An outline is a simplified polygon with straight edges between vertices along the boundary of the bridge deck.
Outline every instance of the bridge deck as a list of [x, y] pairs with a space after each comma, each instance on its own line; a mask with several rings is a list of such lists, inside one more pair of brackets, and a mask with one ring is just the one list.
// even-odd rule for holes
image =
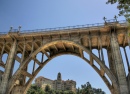
[[[45, 41], [48, 42], [56, 40], [72, 40], [78, 42], [79, 42], [86, 47], [89, 47], [89, 39], [90, 39], [92, 46], [92, 48], [99, 48], [99, 41], [101, 41], [102, 47], [107, 48], [109, 45], [110, 47], [110, 33], [116, 31], [117, 35], [117, 38], [120, 46], [124, 46], [128, 45], [128, 33], [130, 33], [130, 30], [126, 30], [128, 29], [128, 27], [126, 23], [119, 23], [115, 22], [117, 23], [109, 23], [105, 25], [95, 26], [89, 26], [87, 27], [83, 26], [67, 28], [59, 29], [47, 30], [43, 29], [45, 30], [30, 31], [12, 32], [12, 31], [7, 33], [7, 34], [4, 33], [0, 34], [0, 49], [1, 51], [4, 43], [5, 42], [7, 43], [5, 47], [6, 50], [9, 51], [7, 50], [11, 47], [11, 43], [12, 43], [14, 39], [18, 40], [19, 46], [23, 49], [25, 39], [28, 45], [28, 46], [26, 50], [31, 50], [32, 41], [35, 40], [34, 48], [36, 49], [37, 48], [41, 45], [41, 41]], [[63, 44], [60, 44], [56, 46], [59, 47]], [[67, 45], [68, 44], [64, 45], [67, 46]], [[69, 48], [69, 45], [68, 46]], [[20, 51], [20, 48], [19, 49]]]

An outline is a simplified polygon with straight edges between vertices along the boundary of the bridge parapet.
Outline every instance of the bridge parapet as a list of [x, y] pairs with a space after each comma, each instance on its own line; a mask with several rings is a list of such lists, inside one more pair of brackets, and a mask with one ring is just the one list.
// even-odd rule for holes
[[91, 30], [98, 29], [102, 28], [106, 26], [114, 26], [112, 25], [119, 26], [127, 26], [127, 22], [125, 20], [119, 21], [115, 21], [115, 19], [111, 19], [113, 20], [108, 20], [104, 23], [100, 23], [90, 24], [81, 25], [71, 26], [62, 27], [50, 28], [42, 29], [28, 30], [19, 31], [18, 29], [13, 29], [8, 32], [0, 32], [0, 35], [5, 34], [11, 33], [14, 32], [14, 33], [17, 32], [22, 33], [20, 34], [29, 33], [33, 33], [48, 32], [62, 31], [71, 30], [82, 29]]
[[32, 33], [37, 32], [35, 33], [40, 32], [46, 32], [51, 31], [49, 32], [57, 31], [61, 31], [65, 30], [63, 31], [68, 30], [82, 29], [85, 29], [90, 30], [103, 28], [105, 26], [113, 26], [115, 23], [115, 25], [126, 26], [127, 24], [128, 23], [124, 20], [116, 22], [112, 20], [111, 22], [111, 20], [107, 20], [107, 22], [106, 23], [102, 23], [88, 24], [82, 25], [70, 26], [64, 27], [50, 28], [43, 29], [29, 30], [24, 30], [19, 33]]

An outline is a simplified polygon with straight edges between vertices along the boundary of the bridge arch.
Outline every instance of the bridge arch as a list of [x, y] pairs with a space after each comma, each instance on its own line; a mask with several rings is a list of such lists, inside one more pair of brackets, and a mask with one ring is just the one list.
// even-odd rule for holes
[[[40, 70], [51, 60], [57, 56], [65, 54], [71, 54], [79, 57], [86, 61], [91, 66], [92, 66], [97, 73], [98, 73], [105, 83], [111, 92], [113, 93], [114, 90], [114, 94], [119, 94], [117, 79], [116, 78], [113, 74], [103, 62], [87, 48], [83, 46], [79, 43], [73, 41], [63, 40], [57, 40], [52, 42], [51, 42], [41, 45], [41, 47], [40, 47], [36, 50], [30, 54], [28, 58], [26, 58], [19, 68], [15, 73], [13, 77], [11, 79], [9, 83], [9, 92], [11, 91], [14, 85], [14, 84], [11, 83], [15, 83], [19, 78], [23, 70], [24, 72], [25, 68], [26, 66], [27, 68], [28, 63], [32, 60], [36, 60], [35, 56], [40, 52], [41, 52], [47, 56], [49, 58], [44, 61], [40, 63], [38, 60], [39, 67], [34, 71], [34, 72], [26, 84], [25, 83], [24, 94], [25, 94], [33, 80]], [[71, 50], [67, 48], [65, 48], [60, 50], [54, 51], [57, 49], [53, 50], [50, 51], [46, 49], [48, 49], [48, 48], [58, 44], [61, 44], [68, 45], [72, 46]], [[99, 65], [101, 69], [99, 69], [93, 64], [93, 60], [95, 60]], [[83, 52], [87, 53], [90, 57], [90, 60], [84, 57]], [[110, 83], [105, 75], [106, 74], [108, 76], [112, 83], [112, 84]]]

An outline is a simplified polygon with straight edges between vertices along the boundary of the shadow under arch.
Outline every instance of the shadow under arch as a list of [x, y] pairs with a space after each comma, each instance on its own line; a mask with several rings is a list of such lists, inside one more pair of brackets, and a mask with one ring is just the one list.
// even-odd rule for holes
[[51, 57], [42, 63], [40, 64], [43, 64], [39, 67], [37, 69], [33, 75], [32, 79], [31, 77], [30, 79], [26, 84], [24, 89], [24, 93], [22, 94], [26, 94], [26, 92], [28, 89], [33, 80], [40, 70], [51, 60], [57, 56], [65, 54], [71, 54], [77, 56], [81, 58], [87, 62], [92, 66], [100, 76], [103, 80], [111, 92], [113, 92], [113, 90], [115, 91], [114, 94], [119, 94], [117, 79], [115, 77], [111, 72], [106, 66], [99, 58], [86, 48], [80, 44], [72, 41], [64, 40], [56, 40], [58, 41], [54, 41], [49, 43], [44, 44], [36, 50], [31, 54], [30, 55], [21, 65], [20, 68], [19, 68], [11, 79], [9, 85], [9, 92], [6, 94], [10, 94], [9, 93], [12, 89], [13, 88], [13, 84], [10, 83], [14, 83], [19, 77], [21, 73], [21, 70], [25, 69], [23, 68], [26, 67], [26, 63], [32, 60], [33, 56], [34, 58], [36, 54], [37, 55], [40, 51], [44, 51], [44, 50], [52, 45], [53, 45], [63, 42], [61, 43], [72, 45], [80, 49], [82, 49], [82, 51], [84, 51], [88, 54], [97, 62], [107, 75], [111, 81], [112, 83], [112, 84], [111, 86], [109, 82], [105, 77], [105, 75], [101, 75], [100, 72], [101, 71], [97, 69], [96, 66], [95, 66], [91, 64], [90, 63], [90, 60], [89, 60], [82, 56], [82, 57], [78, 54], [75, 52], [70, 52], [72, 51], [66, 52], [67, 51], [57, 53], [52, 55]]

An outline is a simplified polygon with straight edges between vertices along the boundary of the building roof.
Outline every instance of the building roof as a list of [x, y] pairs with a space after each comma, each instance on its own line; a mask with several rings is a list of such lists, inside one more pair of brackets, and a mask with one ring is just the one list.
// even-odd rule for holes
[[35, 81], [39, 79], [44, 79], [48, 80], [53, 81], [53, 80], [46, 78], [42, 76], [40, 76], [36, 78]]
[[[40, 76], [36, 78], [35, 81], [36, 83], [36, 80], [40, 79], [44, 79], [52, 81], [54, 81], [53, 84], [56, 80], [57, 81], [57, 79], [55, 80], [53, 80], [46, 78], [42, 76]], [[60, 80], [63, 82], [75, 82], [76, 84], [76, 81], [72, 80], [71, 80], [67, 79], [69, 80], [64, 81], [66, 80]], [[60, 71], [58, 74], [62, 75], [61, 74]]]

